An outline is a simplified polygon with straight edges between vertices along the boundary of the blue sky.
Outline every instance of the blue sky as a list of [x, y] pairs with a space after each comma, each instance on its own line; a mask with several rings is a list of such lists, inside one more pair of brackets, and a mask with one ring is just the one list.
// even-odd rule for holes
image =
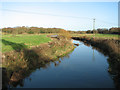
[[3, 29], [3, 27], [7, 27], [26, 26], [32, 26], [43, 27], [48, 28], [46, 27], [53, 28], [51, 27], [62, 28], [68, 30], [76, 30], [74, 31], [83, 30], [89, 30], [93, 29], [93, 18], [96, 18], [95, 28], [105, 28], [118, 27], [118, 3], [116, 2], [2, 2], [2, 6], [0, 10], [0, 15], [2, 22], [0, 22], [0, 26], [1, 25]]

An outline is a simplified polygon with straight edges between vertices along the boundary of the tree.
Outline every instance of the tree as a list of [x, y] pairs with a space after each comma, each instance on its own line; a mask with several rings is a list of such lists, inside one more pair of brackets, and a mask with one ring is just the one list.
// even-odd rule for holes
[[109, 33], [114, 34], [120, 34], [120, 28], [110, 28], [109, 31]]
[[99, 32], [97, 30], [93, 30], [92, 29], [91, 33], [95, 34]]
[[91, 33], [91, 31], [89, 30], [87, 31], [85, 32], [87, 33]]

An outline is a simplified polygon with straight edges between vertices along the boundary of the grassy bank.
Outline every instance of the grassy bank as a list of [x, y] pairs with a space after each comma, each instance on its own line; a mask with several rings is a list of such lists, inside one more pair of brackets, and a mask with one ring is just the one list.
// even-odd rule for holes
[[[31, 61], [35, 59], [38, 60], [38, 58], [41, 62], [44, 61], [51, 61], [56, 59], [60, 57], [61, 56], [63, 56], [67, 53], [71, 51], [74, 47], [75, 46], [71, 43], [72, 42], [63, 36], [59, 36], [58, 38], [54, 38], [52, 42], [51, 39], [45, 35], [20, 35], [14, 36], [8, 35], [10, 36], [3, 36], [2, 39], [2, 45], [3, 43], [2, 47], [3, 51], [2, 57], [3, 67], [8, 67], [10, 70], [11, 66], [13, 68], [17, 68], [17, 66], [21, 68], [22, 67], [24, 67], [24, 62], [26, 63], [27, 61]], [[47, 42], [49, 43], [46, 43]]]
[[2, 64], [4, 76], [3, 77], [5, 82], [3, 82], [3, 87], [6, 88], [6, 87], [8, 84], [8, 83], [12, 85], [17, 86], [18, 82], [19, 82], [26, 77], [30, 75], [33, 71], [37, 69], [37, 68], [46, 67], [46, 64], [49, 64], [50, 61], [54, 62], [55, 61], [59, 59], [61, 57], [65, 55], [70, 52], [75, 48], [72, 42], [68, 39], [67, 39], [63, 36], [59, 36], [58, 38], [54, 38], [52, 41], [47, 43], [41, 44], [38, 46], [33, 46], [35, 47], [21, 49], [20, 51], [16, 50], [13, 50], [9, 52], [4, 52], [2, 56], [2, 63], [4, 64]]

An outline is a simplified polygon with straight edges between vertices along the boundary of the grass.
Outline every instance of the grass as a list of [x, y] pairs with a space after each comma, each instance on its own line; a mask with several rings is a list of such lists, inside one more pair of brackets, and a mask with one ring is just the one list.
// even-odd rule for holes
[[[105, 39], [103, 38], [108, 39], [119, 39], [119, 35], [109, 34], [96, 34], [95, 33], [95, 38], [102, 38]], [[94, 34], [72, 34], [72, 37], [80, 37], [84, 36], [89, 37], [93, 37], [94, 35]]]
[[30, 46], [34, 46], [39, 45], [42, 43], [46, 43], [50, 41], [51, 41], [51, 39], [45, 35], [18, 35], [14, 36], [10, 35], [3, 35], [2, 38], [2, 52], [6, 52], [14, 50], [26, 48], [30, 48]]
[[[20, 50], [24, 48], [30, 48], [32, 46], [40, 45], [42, 43], [46, 43], [50, 41], [51, 41], [51, 39], [45, 35], [41, 34], [43, 35], [30, 35], [26, 34], [28, 35], [15, 35], [17, 36], [9, 35], [2, 35], [2, 51], [3, 53], [6, 52], [14, 50], [18, 50], [19, 49]], [[95, 34], [95, 39], [96, 38], [109, 39], [119, 39], [118, 36], [119, 35], [107, 34]], [[84, 36], [89, 37], [93, 37], [94, 35], [92, 34], [71, 34], [72, 37], [83, 37]]]

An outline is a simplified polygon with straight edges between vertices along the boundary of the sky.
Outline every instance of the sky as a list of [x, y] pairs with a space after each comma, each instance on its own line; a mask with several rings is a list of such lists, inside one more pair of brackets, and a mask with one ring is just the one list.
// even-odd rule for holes
[[105, 28], [118, 27], [118, 2], [3, 2], [1, 3], [0, 4], [0, 24], [1, 28], [6, 27], [26, 26], [30, 26], [28, 27], [34, 26], [48, 28], [55, 28], [53, 27], [59, 28], [63, 28], [63, 29], [76, 31], [81, 30], [92, 30], [93, 28], [93, 18], [95, 18], [95, 28]]

